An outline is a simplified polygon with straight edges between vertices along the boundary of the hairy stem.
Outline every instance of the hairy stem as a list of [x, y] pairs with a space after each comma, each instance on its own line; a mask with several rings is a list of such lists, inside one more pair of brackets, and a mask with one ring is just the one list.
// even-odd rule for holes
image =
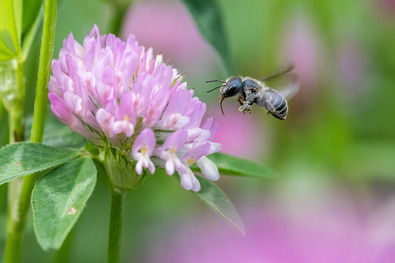
[[[36, 95], [34, 107], [33, 123], [31, 137], [31, 142], [41, 142], [43, 137], [47, 99], [47, 84], [49, 79], [51, 60], [53, 52], [53, 48], [55, 29], [57, 0], [45, 0], [45, 8], [42, 39], [41, 42], [40, 57], [36, 90]], [[26, 216], [29, 210], [31, 194], [36, 178], [36, 174], [32, 174], [22, 179], [11, 181], [9, 187], [9, 205], [7, 221], [7, 238], [4, 259], [4, 263], [15, 263], [20, 262], [22, 237], [26, 221]], [[17, 127], [13, 127], [17, 132], [22, 131], [23, 135], [23, 129], [18, 129]], [[18, 140], [20, 136], [14, 136], [14, 141]], [[22, 76], [17, 76], [23, 78], [23, 71], [21, 71]], [[10, 126], [14, 125], [10, 121]], [[19, 118], [18, 114], [15, 118]], [[13, 134], [18, 135], [18, 133]]]
[[42, 142], [48, 98], [47, 97], [47, 85], [49, 80], [51, 68], [51, 61], [53, 54], [54, 47], [55, 29], [57, 10], [57, 0], [45, 0], [45, 8], [43, 30], [42, 41], [41, 39], [40, 57], [37, 81], [36, 90], [36, 94], [34, 106], [34, 110], [30, 142]]
[[[10, 182], [8, 186], [8, 205], [7, 218], [6, 241], [4, 260], [5, 263], [14, 262], [20, 262], [20, 255], [23, 225], [18, 224], [21, 220], [20, 211], [20, 202], [21, 200], [19, 195], [21, 191], [22, 183], [22, 179], [18, 178]], [[9, 106], [8, 113], [9, 111], [9, 138], [10, 144], [24, 140], [23, 132], [23, 125], [22, 121], [23, 117], [23, 108], [25, 96], [25, 88], [23, 70], [23, 63], [20, 59], [17, 63], [15, 79], [17, 87], [15, 99]]]

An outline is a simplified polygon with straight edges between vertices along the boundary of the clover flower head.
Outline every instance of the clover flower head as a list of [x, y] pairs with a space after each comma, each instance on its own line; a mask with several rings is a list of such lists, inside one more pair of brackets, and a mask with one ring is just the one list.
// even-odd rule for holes
[[145, 50], [131, 34], [125, 42], [111, 34], [101, 36], [98, 28], [95, 24], [89, 35], [84, 38], [83, 46], [74, 40], [72, 33], [63, 41], [63, 47], [59, 53], [59, 58], [52, 61], [52, 74], [48, 86], [51, 109], [55, 116], [72, 130], [84, 136], [99, 147], [109, 147], [122, 153], [133, 166], [137, 174], [142, 174], [144, 168], [153, 174], [157, 166], [164, 167], [170, 176], [176, 171], [180, 174], [181, 184], [185, 189], [200, 190], [200, 184], [189, 167], [195, 163], [199, 166], [203, 175], [212, 180], [217, 180], [219, 176], [217, 166], [205, 156], [220, 150], [222, 146], [211, 141], [217, 126], [210, 117], [202, 124], [206, 106], [193, 95], [193, 90], [188, 90], [186, 83], [181, 81], [181, 77], [174, 68], [162, 62], [162, 55], [154, 56], [152, 49]]

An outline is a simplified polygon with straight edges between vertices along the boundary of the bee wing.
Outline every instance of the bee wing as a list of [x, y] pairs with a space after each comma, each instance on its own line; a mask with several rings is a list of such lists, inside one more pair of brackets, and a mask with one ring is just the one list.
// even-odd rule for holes
[[265, 84], [266, 86], [270, 88], [275, 89], [280, 92], [280, 93], [284, 98], [288, 100], [292, 98], [298, 91], [299, 90], [300, 82], [299, 78], [296, 74], [292, 73], [290, 73], [282, 76], [266, 83]]
[[278, 68], [272, 73], [268, 76], [262, 79], [260, 80], [264, 82], [269, 82], [276, 79], [281, 77], [293, 70], [295, 66], [293, 63], [291, 63], [284, 67]]
[[299, 77], [295, 74], [288, 74], [286, 78], [287, 78], [287, 83], [283, 86], [278, 88], [278, 91], [283, 95], [285, 99], [289, 100], [290, 99], [298, 92], [300, 85], [300, 81]]

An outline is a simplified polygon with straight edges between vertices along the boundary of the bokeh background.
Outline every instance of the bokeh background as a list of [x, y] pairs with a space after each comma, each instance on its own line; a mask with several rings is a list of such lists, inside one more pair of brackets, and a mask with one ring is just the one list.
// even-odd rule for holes
[[[294, 62], [302, 83], [298, 93], [289, 103], [290, 109], [287, 121], [281, 121], [266, 114], [265, 110], [255, 106], [251, 115], [239, 113], [237, 99], [224, 100], [225, 117], [221, 115], [218, 103], [218, 92], [206, 93], [212, 86], [204, 82], [211, 79], [224, 79], [228, 77], [218, 55], [200, 34], [186, 7], [177, 0], [145, 1], [133, 1], [64, 0], [59, 1], [55, 49], [56, 57], [64, 39], [72, 31], [75, 38], [81, 42], [95, 23], [105, 33], [116, 32], [124, 39], [134, 33], [141, 44], [152, 47], [181, 72], [197, 96], [208, 105], [208, 116], [213, 115], [220, 124], [214, 140], [223, 144], [224, 152], [261, 162], [277, 170], [280, 175], [278, 179], [268, 180], [224, 176], [217, 182], [234, 203], [244, 221], [247, 233], [244, 237], [232, 229], [191, 194], [180, 187], [177, 181], [168, 176], [154, 175], [135, 191], [127, 195], [122, 241], [122, 262], [246, 262], [250, 263], [273, 262], [395, 262], [395, 0], [296, 1], [288, 0], [218, 0], [236, 73], [260, 79], [290, 61]], [[104, 176], [99, 174], [97, 186], [83, 213], [60, 252], [44, 252], [36, 242], [30, 219], [25, 236], [23, 262], [106, 262], [110, 194]], [[36, 39], [25, 68], [27, 88], [26, 116], [32, 112], [38, 62], [40, 35]], [[5, 225], [5, 196], [2, 190], [1, 207], [1, 225]], [[0, 248], [4, 243], [4, 233], [0, 232]]]

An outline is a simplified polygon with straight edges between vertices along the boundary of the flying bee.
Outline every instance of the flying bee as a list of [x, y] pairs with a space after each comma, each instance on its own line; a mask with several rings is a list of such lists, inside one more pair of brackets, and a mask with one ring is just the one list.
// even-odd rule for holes
[[[295, 67], [291, 65], [261, 80], [257, 80], [249, 77], [231, 77], [226, 80], [212, 80], [206, 82], [222, 82], [223, 84], [208, 91], [209, 92], [220, 88], [220, 106], [223, 116], [224, 112], [222, 107], [222, 103], [225, 98], [237, 96], [240, 104], [239, 111], [244, 113], [248, 112], [251, 113], [252, 104], [256, 103], [259, 106], [266, 108], [270, 114], [279, 119], [285, 120], [288, 112], [288, 105], [287, 100], [294, 96], [298, 90], [299, 86], [299, 80], [296, 74], [288, 73]], [[278, 90], [270, 88], [271, 84], [276, 84], [280, 87]], [[267, 82], [270, 85], [266, 85]]]

